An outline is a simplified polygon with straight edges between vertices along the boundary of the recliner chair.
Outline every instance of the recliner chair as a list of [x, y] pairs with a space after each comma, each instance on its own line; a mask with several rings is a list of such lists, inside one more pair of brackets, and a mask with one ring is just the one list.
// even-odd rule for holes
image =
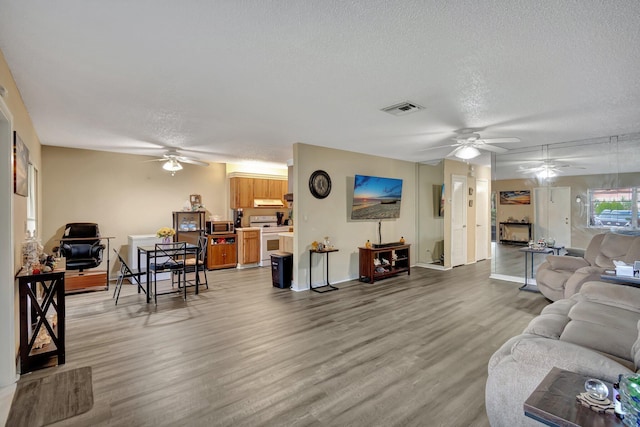
[[85, 269], [95, 268], [101, 264], [105, 245], [101, 244], [99, 228], [96, 223], [67, 223], [59, 246], [60, 255], [66, 258], [66, 269], [83, 271]]

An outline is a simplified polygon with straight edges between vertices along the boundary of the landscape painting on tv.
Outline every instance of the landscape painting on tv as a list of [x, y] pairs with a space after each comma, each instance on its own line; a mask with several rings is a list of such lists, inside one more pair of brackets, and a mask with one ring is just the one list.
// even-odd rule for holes
[[386, 219], [399, 218], [400, 214], [402, 187], [402, 179], [388, 178], [359, 175], [355, 175], [353, 204], [352, 206], [351, 219], [355, 220], [362, 219]]

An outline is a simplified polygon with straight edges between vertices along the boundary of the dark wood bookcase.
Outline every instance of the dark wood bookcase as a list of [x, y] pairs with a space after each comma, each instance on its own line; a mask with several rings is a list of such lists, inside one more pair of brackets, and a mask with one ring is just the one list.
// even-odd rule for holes
[[[373, 283], [378, 280], [405, 272], [410, 275], [410, 244], [399, 244], [395, 245], [387, 245], [384, 247], [371, 248], [359, 247], [359, 280]], [[379, 260], [379, 263], [375, 260]]]

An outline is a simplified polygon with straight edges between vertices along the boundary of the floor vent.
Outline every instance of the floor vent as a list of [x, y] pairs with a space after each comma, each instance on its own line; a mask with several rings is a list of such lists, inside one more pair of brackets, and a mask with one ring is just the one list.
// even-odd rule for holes
[[386, 112], [390, 114], [398, 116], [407, 114], [424, 109], [425, 108], [415, 103], [409, 102], [404, 102], [397, 104], [381, 109], [381, 111]]

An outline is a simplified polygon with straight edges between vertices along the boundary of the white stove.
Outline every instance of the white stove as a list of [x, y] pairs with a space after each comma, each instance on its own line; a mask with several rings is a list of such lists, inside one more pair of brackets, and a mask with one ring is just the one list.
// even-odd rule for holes
[[249, 223], [250, 227], [257, 227], [261, 228], [261, 242], [260, 249], [261, 257], [260, 266], [270, 266], [271, 262], [270, 258], [272, 254], [281, 250], [280, 245], [280, 241], [278, 233], [286, 232], [290, 230], [290, 226], [278, 226], [276, 216], [266, 215], [261, 216], [250, 216], [249, 219], [250, 219]]

